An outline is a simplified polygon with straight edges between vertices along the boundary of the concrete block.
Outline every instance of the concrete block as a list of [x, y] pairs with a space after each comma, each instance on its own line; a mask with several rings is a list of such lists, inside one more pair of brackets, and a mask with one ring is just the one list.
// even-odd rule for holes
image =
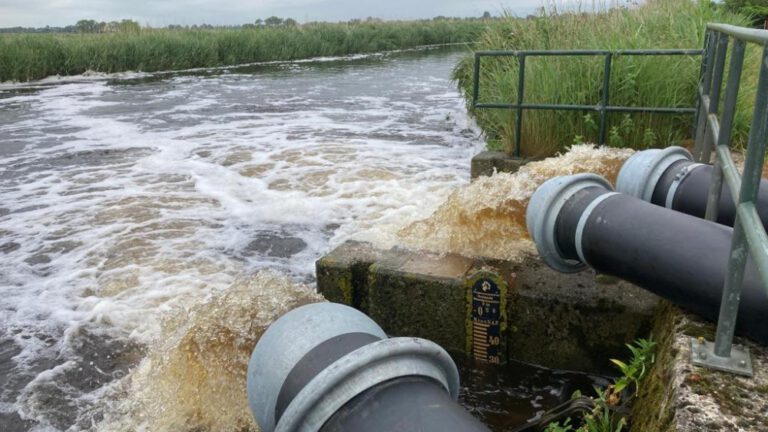
[[368, 242], [347, 241], [319, 259], [316, 263], [317, 290], [327, 299], [332, 302], [347, 304], [367, 313], [367, 291], [368, 267], [384, 256], [386, 252], [375, 248]]
[[471, 178], [474, 179], [481, 176], [490, 176], [497, 172], [513, 173], [518, 171], [520, 167], [530, 161], [529, 159], [517, 158], [504, 152], [492, 151], [484, 151], [472, 157], [471, 164]]
[[658, 302], [658, 297], [634, 285], [612, 278], [597, 277], [590, 271], [573, 274], [562, 274], [551, 269], [536, 258], [531, 257], [518, 264], [498, 264], [497, 267], [510, 267], [509, 271], [516, 274], [515, 284], [511, 286], [507, 312], [509, 318], [507, 339], [509, 358], [552, 368], [587, 372], [610, 373], [617, 372], [608, 359], [626, 357], [626, 344], [649, 333]]
[[317, 262], [318, 288], [329, 300], [351, 304], [371, 316], [389, 334], [395, 336], [416, 336], [432, 340], [450, 351], [469, 354], [491, 363], [501, 363], [511, 359], [553, 368], [596, 373], [615, 372], [608, 359], [626, 357], [625, 344], [648, 334], [658, 301], [656, 296], [632, 285], [609, 278], [596, 278], [590, 271], [568, 276], [551, 270], [534, 257], [515, 263], [399, 249], [377, 251], [362, 242], [341, 246]]
[[377, 322], [389, 334], [396, 336], [414, 336], [429, 339], [437, 343], [449, 351], [464, 352], [466, 348], [467, 332], [467, 304], [464, 277], [474, 263], [471, 259], [456, 255], [439, 255], [423, 253], [403, 252], [402, 259], [389, 258], [372, 265], [369, 270], [368, 282], [369, 286], [369, 316]]
[[768, 431], [768, 348], [739, 337], [735, 338], [735, 343], [748, 347], [751, 353], [755, 377], [749, 378], [693, 366], [690, 361], [691, 352], [690, 337], [702, 337], [710, 341], [714, 340], [715, 324], [706, 322], [695, 316], [685, 312], [665, 301], [656, 316], [652, 334], [656, 344], [656, 361], [640, 385], [640, 390], [632, 407], [632, 431], [646, 432], [753, 431]]

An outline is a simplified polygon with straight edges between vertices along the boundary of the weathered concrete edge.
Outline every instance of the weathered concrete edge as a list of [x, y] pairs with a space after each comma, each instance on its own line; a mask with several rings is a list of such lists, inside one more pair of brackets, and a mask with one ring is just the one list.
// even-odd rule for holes
[[713, 340], [715, 326], [681, 310], [667, 302], [662, 302], [655, 319], [652, 336], [657, 343], [655, 363], [642, 382], [632, 409], [632, 432], [754, 431], [768, 430], [768, 349], [742, 338], [736, 338], [736, 343], [747, 345], [751, 351], [755, 375], [752, 379], [692, 366], [690, 362], [690, 337], [702, 337]]

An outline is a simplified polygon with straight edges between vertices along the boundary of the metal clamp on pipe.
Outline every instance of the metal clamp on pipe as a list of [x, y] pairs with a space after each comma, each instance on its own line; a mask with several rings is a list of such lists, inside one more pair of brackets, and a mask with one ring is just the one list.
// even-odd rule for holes
[[[708, 196], [714, 168], [710, 165], [695, 163], [690, 153], [682, 147], [670, 147], [663, 149], [653, 149], [638, 152], [628, 159], [622, 167], [615, 186], [618, 192], [633, 196], [651, 203], [701, 218], [705, 217]], [[718, 207], [716, 222], [728, 226], [733, 226], [736, 213], [736, 208], [729, 187], [723, 187], [721, 193]], [[764, 226], [768, 226], [768, 182], [762, 180], [756, 207]]]
[[[538, 188], [530, 200], [526, 216], [529, 231], [543, 260], [551, 267], [562, 272], [576, 271], [587, 264], [599, 272], [616, 276], [631, 282], [711, 321], [717, 321], [728, 260], [733, 229], [728, 227], [654, 205], [631, 196], [613, 192], [605, 179], [591, 173], [550, 179]], [[764, 343], [768, 341], [768, 297], [763, 289], [753, 261], [748, 260], [744, 278], [736, 331]]]
[[388, 338], [382, 329], [364, 314], [350, 307], [333, 303], [317, 303], [293, 309], [273, 323], [262, 336], [254, 350], [248, 366], [247, 387], [249, 406], [262, 432], [402, 431], [446, 432], [452, 430], [488, 432], [487, 428], [463, 409], [457, 402], [459, 383], [457, 368], [448, 354], [439, 346], [429, 341], [415, 338]]

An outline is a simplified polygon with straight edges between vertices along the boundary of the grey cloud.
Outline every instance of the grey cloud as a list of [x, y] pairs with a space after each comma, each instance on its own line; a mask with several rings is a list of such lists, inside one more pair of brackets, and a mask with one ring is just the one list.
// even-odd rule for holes
[[292, 17], [300, 21], [337, 21], [370, 16], [392, 19], [427, 18], [440, 15], [449, 16], [480, 16], [485, 10], [496, 14], [506, 9], [519, 15], [531, 13], [543, 0], [510, 0], [506, 1], [490, 0], [469, 1], [463, 0], [278, 0], [243, 1], [239, 0], [131, 0], [0, 0], [0, 27], [25, 26], [41, 27], [46, 25], [57, 26], [72, 24], [81, 19], [91, 19], [107, 21], [129, 18], [154, 26], [164, 26], [170, 24], [242, 24], [273, 15], [284, 17]]

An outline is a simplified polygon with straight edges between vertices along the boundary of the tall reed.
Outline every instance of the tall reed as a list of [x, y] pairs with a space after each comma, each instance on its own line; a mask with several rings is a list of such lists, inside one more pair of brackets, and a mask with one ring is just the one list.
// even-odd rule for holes
[[75, 75], [90, 71], [104, 72], [133, 71], [156, 71], [232, 65], [264, 61], [301, 59], [319, 56], [333, 56], [408, 48], [422, 45], [467, 42], [475, 40], [493, 22], [484, 20], [425, 20], [413, 21], [342, 23], [316, 23], [296, 26], [231, 29], [168, 30], [160, 29], [143, 29], [138, 33], [88, 34], [28, 34], [0, 35], [0, 81], [29, 81], [52, 75]]
[[[549, 6], [536, 17], [524, 20], [507, 15], [503, 24], [485, 31], [475, 48], [479, 50], [598, 49], [702, 48], [706, 22], [724, 22], [740, 25], [749, 24], [747, 19], [728, 12], [709, 1], [673, 0], [648, 0], [641, 5], [629, 8], [602, 8], [598, 11], [582, 12], [579, 7]], [[694, 107], [701, 57], [646, 57], [614, 56], [609, 93], [611, 105], [665, 107]], [[597, 105], [602, 97], [603, 57], [533, 57], [526, 60], [525, 102]], [[597, 142], [599, 117], [595, 112], [525, 111], [522, 126], [522, 154], [533, 157], [553, 154], [578, 141]], [[679, 144], [691, 135], [692, 115], [611, 113], [609, 117], [607, 140], [608, 145], [642, 148]], [[516, 101], [518, 63], [512, 58], [483, 58], [480, 101]], [[515, 116], [508, 110], [478, 109], [474, 112], [492, 147], [511, 151], [514, 143]], [[742, 80], [743, 85], [735, 128], [735, 141], [741, 145], [745, 140], [755, 87], [757, 52], [752, 50]], [[468, 56], [453, 71], [469, 102], [472, 88], [472, 57]]]

